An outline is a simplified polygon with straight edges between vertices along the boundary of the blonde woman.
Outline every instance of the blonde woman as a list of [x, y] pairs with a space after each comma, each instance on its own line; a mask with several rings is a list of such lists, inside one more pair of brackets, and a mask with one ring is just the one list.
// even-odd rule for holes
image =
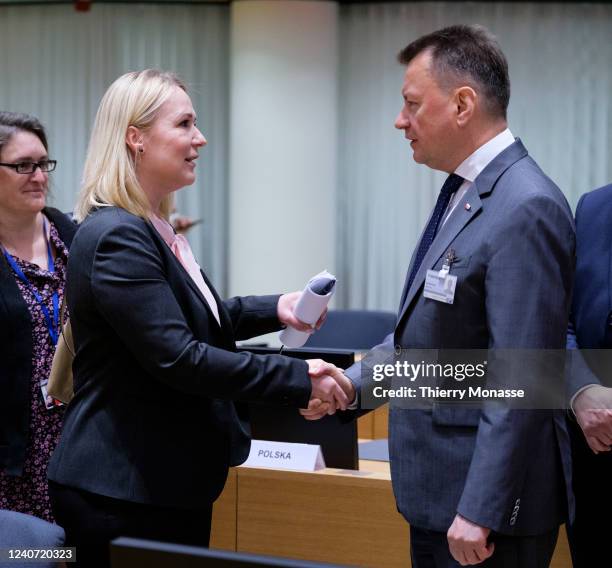
[[349, 404], [344, 389], [351, 391], [335, 368], [320, 361], [303, 362], [280, 356], [257, 356], [236, 352], [235, 341], [279, 329], [283, 325], [307, 329], [292, 313], [297, 295], [234, 298], [223, 302], [197, 264], [186, 241], [166, 222], [172, 192], [195, 181], [196, 161], [207, 141], [196, 126], [196, 115], [184, 85], [173, 74], [148, 70], [125, 75], [116, 80], [104, 95], [94, 125], [84, 173], [84, 186], [75, 212], [82, 223], [73, 243], [68, 270], [68, 297], [76, 348], [74, 367], [75, 396], [66, 413], [63, 432], [49, 468], [50, 492], [57, 521], [66, 529], [67, 546], [76, 546], [78, 563], [89, 567], [108, 565], [108, 541], [122, 535], [207, 546], [209, 537], [212, 504], [223, 488], [229, 466], [243, 462], [249, 453], [249, 439], [234, 402], [260, 401], [306, 408], [311, 397], [327, 401], [332, 412]]

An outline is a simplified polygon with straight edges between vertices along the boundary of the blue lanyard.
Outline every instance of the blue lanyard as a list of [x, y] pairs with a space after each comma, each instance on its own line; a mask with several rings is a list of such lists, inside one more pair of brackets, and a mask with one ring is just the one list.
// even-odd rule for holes
[[[56, 347], [59, 336], [59, 327], [58, 323], [59, 315], [59, 301], [57, 291], [54, 291], [52, 296], [53, 308], [53, 318], [50, 313], [38, 291], [33, 286], [14, 259], [6, 249], [2, 246], [5, 258], [17, 275], [28, 287], [41, 307], [52, 343]], [[47, 247], [49, 272], [54, 273], [55, 267], [50, 243], [47, 237], [46, 221], [43, 218], [43, 229]]]

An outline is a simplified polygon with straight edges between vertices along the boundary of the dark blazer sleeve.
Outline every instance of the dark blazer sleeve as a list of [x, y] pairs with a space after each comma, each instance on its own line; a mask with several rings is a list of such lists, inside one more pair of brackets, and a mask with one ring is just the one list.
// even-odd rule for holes
[[[171, 387], [187, 393], [202, 394], [212, 398], [279, 403], [303, 407], [307, 406], [310, 394], [310, 382], [305, 362], [279, 356], [258, 356], [247, 353], [238, 353], [215, 347], [195, 338], [185, 319], [165, 275], [160, 256], [147, 231], [146, 225], [138, 223], [121, 223], [105, 231], [98, 240], [90, 276], [92, 298], [99, 312], [118, 335], [125, 346], [144, 369], [153, 377]], [[250, 305], [256, 316], [255, 301], [247, 302], [233, 308], [234, 316], [239, 322], [241, 311]], [[262, 310], [267, 314], [270, 302], [264, 302]]]
[[[519, 210], [508, 211], [506, 225], [495, 232], [490, 243], [491, 255], [485, 280], [485, 298], [490, 349], [564, 349], [574, 262], [575, 236], [570, 215], [561, 204], [546, 196], [537, 196], [520, 205]], [[551, 411], [490, 408], [484, 405], [480, 420], [475, 448], [463, 492], [456, 512], [479, 525], [498, 530], [508, 526], [508, 516], [522, 490], [529, 462], [536, 451], [533, 445], [551, 418]], [[559, 373], [560, 389], [564, 377]]]
[[[580, 346], [577, 335], [575, 325], [575, 306], [571, 316], [566, 339], [566, 346], [568, 350], [568, 364], [566, 370], [566, 387], [568, 400], [570, 401], [580, 389], [588, 385], [597, 384], [601, 384], [600, 380], [590, 367], [580, 350]], [[580, 199], [577, 205], [576, 212], [576, 226], [578, 229], [579, 224], [586, 221], [582, 218], [585, 199], [589, 194], [585, 194]], [[575, 289], [574, 293], [577, 294], [579, 291]]]
[[242, 340], [280, 330], [281, 325], [278, 319], [277, 308], [280, 295], [268, 295], [266, 296], [256, 296], [234, 297], [223, 302], [225, 307], [229, 314], [232, 322], [234, 334], [236, 340]]
[[568, 352], [566, 371], [566, 395], [569, 403], [571, 403], [574, 396], [583, 388], [589, 385], [596, 385], [601, 384], [600, 380], [590, 367], [585, 359], [583, 354], [580, 350], [573, 323], [570, 320], [567, 333], [566, 345]]
[[[394, 334], [390, 332], [381, 343], [375, 346], [361, 359], [344, 371], [345, 376], [352, 382], [356, 390], [356, 398], [351, 406], [355, 407], [345, 411], [338, 412], [341, 422], [348, 422], [364, 415], [388, 402], [385, 398], [381, 398], [374, 400], [370, 397], [366, 402], [364, 399], [364, 377], [362, 374], [362, 362], [366, 361], [369, 367], [375, 364], [379, 363], [383, 364], [394, 363]], [[376, 384], [384, 388], [389, 388], [392, 386], [390, 377]]]

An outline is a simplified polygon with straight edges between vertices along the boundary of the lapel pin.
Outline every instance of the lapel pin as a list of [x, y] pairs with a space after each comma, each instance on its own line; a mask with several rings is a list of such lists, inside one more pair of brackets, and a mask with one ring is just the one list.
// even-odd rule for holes
[[466, 203], [464, 207], [466, 211], [470, 211], [471, 209], [471, 205], [468, 203]]

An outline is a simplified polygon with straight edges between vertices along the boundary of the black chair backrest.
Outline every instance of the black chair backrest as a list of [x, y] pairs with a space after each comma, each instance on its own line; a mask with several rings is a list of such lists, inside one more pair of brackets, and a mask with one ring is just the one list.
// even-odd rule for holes
[[339, 565], [282, 558], [210, 549], [123, 537], [112, 541], [111, 546], [111, 568], [130, 568], [144, 566], [152, 568], [267, 568], [343, 568]]
[[[7, 510], [0, 510], [0, 549], [4, 549], [4, 554], [0, 561], [0, 566], [19, 566], [23, 568], [34, 566], [38, 568], [52, 568], [57, 566], [57, 561], [52, 559], [39, 559], [28, 562], [24, 560], [17, 560], [11, 561], [6, 558], [7, 549], [50, 549], [64, 546], [65, 531], [59, 526], [33, 516]], [[31, 557], [26, 555], [26, 559]]]

